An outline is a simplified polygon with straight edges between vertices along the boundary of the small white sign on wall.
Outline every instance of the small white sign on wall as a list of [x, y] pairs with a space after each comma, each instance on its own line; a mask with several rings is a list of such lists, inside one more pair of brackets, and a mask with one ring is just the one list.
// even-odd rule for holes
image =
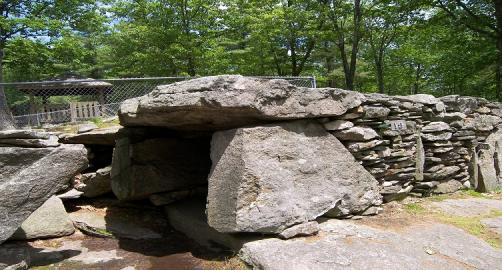
[[401, 130], [405, 130], [407, 129], [406, 122], [405, 120], [396, 120], [392, 121], [389, 121], [389, 122], [391, 129], [392, 130], [396, 130], [394, 131]]

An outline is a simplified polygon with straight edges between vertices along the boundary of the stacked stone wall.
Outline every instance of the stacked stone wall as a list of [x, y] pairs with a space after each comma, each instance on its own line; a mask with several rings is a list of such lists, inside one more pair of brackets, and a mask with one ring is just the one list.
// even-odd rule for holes
[[[500, 187], [498, 157], [500, 151], [496, 151], [494, 143], [498, 141], [499, 126], [502, 122], [502, 104], [498, 102], [490, 102], [481, 98], [454, 96], [438, 98], [428, 95], [400, 96], [389, 96], [377, 94], [368, 94], [361, 105], [336, 118], [323, 119], [325, 128], [337, 137], [363, 166], [378, 180], [385, 201], [399, 199], [411, 194], [415, 196], [427, 196], [432, 193], [450, 193], [463, 188], [473, 187], [482, 191]], [[491, 134], [493, 139], [487, 143], [487, 139]], [[485, 182], [490, 182], [488, 189]], [[485, 173], [488, 169], [492, 173]]]

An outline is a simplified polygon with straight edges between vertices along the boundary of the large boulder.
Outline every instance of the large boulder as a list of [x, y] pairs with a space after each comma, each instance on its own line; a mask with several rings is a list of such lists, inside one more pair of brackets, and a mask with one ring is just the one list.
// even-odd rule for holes
[[195, 188], [202, 185], [206, 185], [210, 167], [209, 152], [209, 139], [204, 138], [192, 139], [164, 138], [148, 139], [143, 141], [137, 142], [132, 141], [128, 136], [117, 140], [117, 144], [113, 153], [113, 157], [111, 175], [111, 186], [114, 193], [120, 200], [146, 199], [149, 195], [157, 193]]
[[217, 132], [213, 136], [211, 144], [211, 158], [213, 165], [209, 179], [208, 202], [208, 224], [220, 232], [248, 232], [279, 233], [288, 227], [315, 219], [329, 211], [335, 209], [337, 213], [346, 214], [362, 212], [372, 205], [382, 203], [375, 178], [360, 165], [338, 139], [329, 133], [317, 121], [303, 120], [262, 126], [243, 128]]
[[73, 234], [75, 230], [72, 222], [61, 200], [57, 197], [53, 196], [34, 212], [23, 222], [21, 226], [14, 234], [11, 238], [15, 240], [35, 239], [56, 237], [60, 237]]
[[62, 146], [51, 148], [31, 148], [9, 147], [0, 147], [0, 221], [0, 243], [9, 238], [30, 215], [34, 211], [38, 208], [54, 194], [59, 191], [68, 186], [69, 180], [80, 171], [87, 167], [87, 152], [84, 146], [80, 145], [60, 145]]
[[314, 89], [297, 87], [284, 80], [270, 80], [232, 75], [205, 77], [158, 87], [151, 93], [142, 97], [127, 100], [121, 106], [119, 114], [121, 124], [127, 126], [157, 126], [188, 130], [221, 130], [269, 121], [337, 116], [344, 114], [348, 110], [359, 106], [365, 98], [362, 94], [355, 92], [329, 88], [321, 89]]

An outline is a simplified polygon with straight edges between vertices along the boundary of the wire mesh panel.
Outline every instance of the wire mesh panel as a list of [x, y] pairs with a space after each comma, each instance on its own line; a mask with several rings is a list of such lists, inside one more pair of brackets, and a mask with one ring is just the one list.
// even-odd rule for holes
[[[0, 84], [4, 89], [7, 96], [7, 101], [18, 127], [38, 127], [47, 124], [57, 124], [83, 121], [95, 118], [112, 117], [116, 115], [121, 103], [128, 99], [145, 95], [149, 93], [159, 85], [170, 84], [189, 79], [189, 77], [157, 77], [149, 78], [104, 79], [100, 80], [88, 79], [83, 80], [77, 79], [70, 79], [57, 81], [5, 83]], [[314, 77], [284, 77], [262, 76], [258, 78], [271, 79], [284, 79], [297, 86], [315, 88], [316, 82]]]

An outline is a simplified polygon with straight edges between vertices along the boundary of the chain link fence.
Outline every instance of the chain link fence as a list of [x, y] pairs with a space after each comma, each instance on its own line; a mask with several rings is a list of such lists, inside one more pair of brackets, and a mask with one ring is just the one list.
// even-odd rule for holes
[[[56, 81], [26, 82], [4, 83], [0, 84], [5, 91], [11, 112], [18, 127], [40, 127], [48, 125], [85, 121], [95, 118], [110, 118], [116, 116], [121, 103], [128, 99], [145, 95], [152, 91], [156, 86], [169, 84], [190, 79], [190, 77], [154, 77], [146, 78], [102, 79], [98, 80], [90, 79], [71, 79]], [[284, 79], [297, 86], [303, 87], [316, 88], [316, 81], [314, 77], [289, 77], [257, 76], [255, 77], [267, 79]]]

